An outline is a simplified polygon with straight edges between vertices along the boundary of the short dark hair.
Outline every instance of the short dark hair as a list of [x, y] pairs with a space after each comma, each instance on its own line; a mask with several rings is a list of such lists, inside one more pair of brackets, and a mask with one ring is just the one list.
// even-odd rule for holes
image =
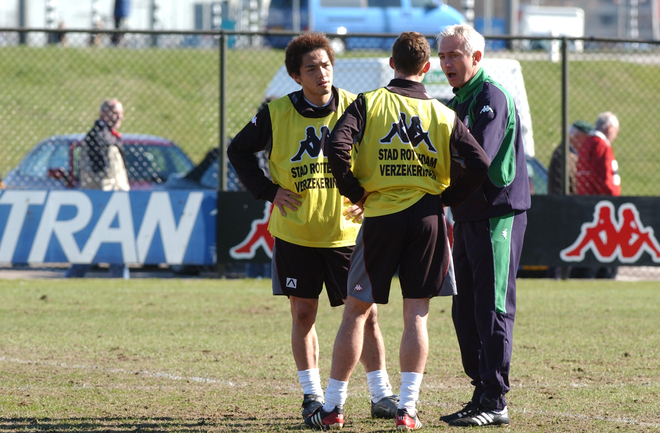
[[392, 46], [392, 56], [395, 69], [399, 72], [409, 76], [416, 75], [420, 73], [430, 58], [431, 52], [429, 42], [421, 33], [415, 32], [402, 32]]
[[320, 49], [325, 50], [333, 67], [335, 58], [334, 51], [330, 45], [330, 41], [323, 33], [317, 32], [303, 34], [290, 41], [285, 50], [285, 65], [289, 75], [295, 74], [300, 75], [300, 71], [302, 64], [302, 59], [304, 55], [315, 50]]

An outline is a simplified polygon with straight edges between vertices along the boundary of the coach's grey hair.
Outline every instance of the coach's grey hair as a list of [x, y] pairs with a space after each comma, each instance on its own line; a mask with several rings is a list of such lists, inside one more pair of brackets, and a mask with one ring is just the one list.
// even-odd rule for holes
[[103, 116], [103, 114], [110, 115], [115, 111], [117, 107], [120, 102], [118, 99], [114, 98], [110, 99], [108, 99], [103, 101], [100, 108], [100, 112]]
[[455, 25], [449, 26], [441, 32], [440, 32], [436, 38], [438, 48], [443, 37], [459, 37], [465, 41], [465, 48], [468, 54], [472, 55], [479, 50], [483, 56], [485, 49], [485, 38], [472, 27], [466, 24]]
[[607, 128], [611, 126], [618, 127], [619, 123], [618, 119], [613, 113], [608, 111], [609, 112], [604, 112], [598, 115], [595, 125], [595, 129], [599, 131], [604, 132]]

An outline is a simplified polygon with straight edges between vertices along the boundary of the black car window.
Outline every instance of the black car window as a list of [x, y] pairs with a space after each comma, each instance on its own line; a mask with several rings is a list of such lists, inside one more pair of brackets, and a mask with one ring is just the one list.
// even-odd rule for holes
[[183, 154], [181, 150], [174, 146], [168, 146], [145, 144], [124, 145], [129, 180], [140, 182], [161, 183], [167, 180], [170, 173], [184, 173], [192, 168], [192, 164], [187, 157]]

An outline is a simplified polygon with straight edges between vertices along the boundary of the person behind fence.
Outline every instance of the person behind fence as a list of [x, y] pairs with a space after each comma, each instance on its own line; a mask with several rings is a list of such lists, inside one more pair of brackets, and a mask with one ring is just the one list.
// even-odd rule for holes
[[[578, 151], [580, 145], [589, 135], [594, 128], [590, 123], [583, 120], [576, 120], [569, 128], [569, 156], [567, 164], [569, 176], [569, 186], [568, 193], [573, 196], [576, 192], [576, 183]], [[563, 146], [561, 143], [554, 151], [552, 155], [548, 170], [548, 195], [564, 195], [563, 185], [564, 181], [564, 163]]]
[[454, 230], [453, 255], [459, 294], [453, 297], [452, 316], [461, 354], [464, 371], [472, 380], [474, 388], [471, 400], [460, 411], [439, 418], [451, 426], [509, 425], [509, 417], [505, 395], [510, 389], [509, 377], [512, 348], [513, 328], [516, 309], [516, 279], [527, 222], [526, 210], [531, 206], [530, 188], [519, 113], [509, 93], [499, 84], [491, 79], [481, 66], [485, 48], [485, 39], [469, 25], [456, 25], [448, 27], [438, 35], [438, 53], [441, 67], [454, 91], [454, 98], [448, 102], [488, 155], [490, 162], [488, 176], [479, 189], [460, 205], [452, 207]]
[[[580, 145], [593, 129], [593, 127], [590, 123], [583, 120], [578, 120], [569, 127], [569, 158], [567, 162], [569, 177], [569, 195], [576, 195], [576, 183], [578, 150]], [[553, 152], [548, 169], [548, 195], [564, 195], [564, 190], [563, 186], [564, 180], [564, 167], [563, 146], [561, 143]], [[555, 279], [569, 278], [574, 266], [551, 266], [548, 269], [547, 277]]]
[[619, 130], [619, 122], [616, 116], [611, 112], [602, 112], [597, 118], [594, 131], [584, 141], [581, 145], [578, 152], [576, 190], [578, 195], [594, 195], [621, 196], [621, 181], [618, 169], [618, 164], [614, 156], [612, 145], [617, 137]]
[[[114, 26], [115, 30], [126, 29], [126, 21], [130, 14], [131, 0], [115, 0], [114, 5], [113, 12]], [[123, 37], [123, 33], [113, 33], [111, 39], [113, 45], [119, 45]]]
[[[116, 99], [108, 99], [103, 102], [100, 108], [100, 113], [92, 128], [87, 134], [82, 142], [80, 160], [80, 187], [86, 189], [99, 189], [105, 191], [129, 191], [130, 187], [121, 136], [118, 131], [122, 123], [124, 112], [122, 103]], [[111, 278], [129, 278], [129, 270], [125, 263], [111, 263], [109, 272]], [[73, 264], [64, 276], [71, 278], [82, 278], [91, 267], [87, 264]]]
[[[595, 128], [592, 132], [583, 142], [578, 151], [576, 183], [576, 191], [578, 195], [588, 195], [621, 196], [621, 181], [618, 169], [618, 163], [614, 156], [612, 145], [618, 135], [620, 126], [618, 118], [610, 111], [599, 114], [596, 120]], [[604, 266], [602, 267], [590, 267], [574, 268], [571, 274], [571, 278], [601, 278], [610, 279], [615, 278], [618, 272], [618, 266]]]
[[398, 269], [403, 299], [404, 329], [399, 350], [401, 375], [400, 397], [395, 424], [396, 430], [416, 430], [422, 427], [416, 407], [429, 348], [427, 329], [430, 297], [455, 294], [448, 232], [443, 205], [456, 205], [469, 196], [483, 181], [488, 169], [488, 157], [453, 112], [428, 94], [422, 82], [430, 67], [430, 44], [422, 34], [415, 32], [402, 32], [393, 44], [390, 65], [394, 71], [394, 77], [387, 86], [360, 95], [347, 109], [333, 130], [327, 150], [331, 170], [340, 192], [357, 205], [364, 205], [364, 219], [351, 260], [348, 281], [348, 294], [343, 319], [335, 340], [330, 378], [323, 406], [307, 419], [307, 425], [323, 428], [343, 426], [349, 379], [360, 357], [371, 311], [375, 305], [388, 303], [392, 279]]
[[[291, 342], [293, 355], [303, 393], [303, 420], [324, 403], [319, 368], [319, 344], [315, 326], [320, 294], [324, 285], [332, 307], [344, 304], [349, 262], [362, 217], [362, 208], [346, 202], [340, 195], [327, 165], [325, 149], [330, 132], [339, 117], [355, 95], [333, 86], [334, 52], [327, 37], [320, 33], [308, 33], [297, 37], [290, 42], [285, 51], [285, 63], [288, 74], [303, 88], [266, 104], [237, 135], [228, 147], [227, 154], [241, 181], [255, 198], [270, 201], [274, 205], [268, 228], [275, 240], [272, 256], [272, 294], [287, 296], [290, 303], [292, 322]], [[397, 396], [392, 393], [386, 368], [383, 338], [376, 319], [377, 311], [375, 307], [369, 310], [367, 337], [361, 351], [371, 397], [371, 414], [375, 417], [393, 418], [396, 412]], [[268, 150], [271, 181], [259, 166], [255, 153]]]

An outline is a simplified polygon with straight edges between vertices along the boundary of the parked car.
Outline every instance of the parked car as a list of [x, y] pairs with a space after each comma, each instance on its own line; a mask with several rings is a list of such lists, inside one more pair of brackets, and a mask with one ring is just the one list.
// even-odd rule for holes
[[527, 156], [527, 168], [530, 181], [530, 192], [534, 195], [547, 195], [548, 191], [548, 170], [537, 158]]
[[[548, 191], [548, 170], [536, 157], [527, 157], [527, 167], [530, 184], [530, 191], [532, 195], [547, 195]], [[548, 276], [548, 266], [543, 265], [533, 266], [525, 265], [519, 267], [517, 275], [518, 278], [544, 278]]]
[[[218, 149], [214, 148], [207, 152], [206, 156], [200, 163], [187, 173], [171, 175], [164, 185], [164, 189], [209, 189], [216, 190], [219, 185]], [[241, 182], [232, 165], [228, 162], [226, 191], [247, 191]], [[269, 176], [268, 158], [265, 152], [258, 152], [256, 155], [258, 163], [261, 169]]]
[[[348, 37], [344, 39], [332, 36], [339, 35], [393, 33], [398, 34], [411, 28], [423, 34], [435, 35], [450, 25], [463, 23], [466, 19], [460, 12], [438, 0], [300, 0], [300, 31], [318, 31], [326, 33], [330, 39], [336, 53], [340, 53], [347, 49], [390, 49], [394, 39], [361, 37]], [[293, 0], [271, 0], [267, 20], [267, 30], [280, 30], [293, 31]], [[292, 37], [270, 35], [265, 39], [273, 48], [284, 48]]]
[[[37, 144], [21, 161], [14, 169], [7, 173], [4, 180], [7, 188], [24, 189], [63, 189], [80, 187], [79, 162], [82, 149], [81, 144], [86, 134], [72, 134], [51, 136]], [[135, 134], [123, 134], [122, 139], [127, 166], [129, 182], [133, 190], [160, 188], [173, 173], [186, 173], [194, 167], [194, 163], [174, 142], [158, 136]]]
[[[215, 148], [207, 152], [203, 160], [189, 171], [185, 173], [175, 173], [168, 177], [164, 185], [164, 189], [211, 189], [216, 190], [219, 184], [218, 155], [218, 149]], [[228, 182], [231, 182], [232, 176], [228, 175]], [[233, 179], [236, 183], [237, 179], [234, 173]]]

